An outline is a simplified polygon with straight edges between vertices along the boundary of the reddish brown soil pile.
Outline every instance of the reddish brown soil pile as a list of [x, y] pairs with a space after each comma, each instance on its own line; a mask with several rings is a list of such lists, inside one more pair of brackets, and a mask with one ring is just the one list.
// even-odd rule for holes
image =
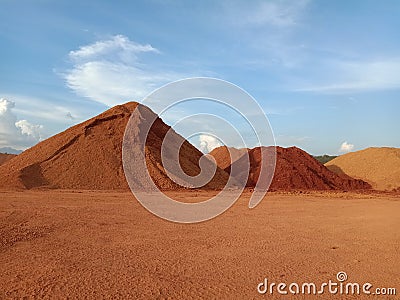
[[[126, 126], [131, 114], [137, 108], [146, 115], [154, 114], [151, 110], [135, 102], [131, 102], [126, 104], [117, 106], [89, 120], [75, 126], [40, 143], [24, 152], [14, 159], [0, 166], [0, 188], [17, 188], [28, 189], [47, 186], [45, 187], [68, 189], [129, 189], [124, 173], [122, 163], [122, 142]], [[154, 182], [162, 189], [178, 189], [178, 185], [168, 178], [160, 160], [160, 150], [164, 135], [170, 128], [158, 117], [150, 130], [146, 144], [146, 163]], [[202, 153], [185, 140], [181, 148], [180, 155], [183, 170], [189, 175], [195, 175], [200, 169], [198, 163]], [[224, 185], [228, 177], [227, 173], [218, 168], [213, 179], [205, 188], [219, 188]], [[136, 124], [138, 128], [147, 119], [139, 116]], [[174, 137], [178, 140], [184, 138], [173, 132]]]
[[[310, 155], [301, 149], [294, 147], [286, 148], [276, 147], [276, 166], [275, 173], [270, 188], [272, 190], [349, 190], [368, 189], [372, 187], [369, 184], [361, 180], [354, 179], [347, 176], [340, 176], [329, 170]], [[243, 156], [237, 159], [237, 154], [241, 153], [239, 149], [234, 150], [232, 162], [227, 147], [219, 147], [210, 153], [215, 159], [218, 165], [222, 167], [229, 173], [231, 163], [239, 165], [247, 163], [247, 159]], [[261, 147], [257, 147], [248, 150], [250, 165], [249, 178], [246, 185], [253, 188], [257, 182], [260, 171]], [[265, 150], [274, 150], [270, 147], [264, 147]], [[229, 148], [231, 152], [233, 148]]]
[[1, 165], [8, 161], [17, 155], [14, 154], [0, 153], [0, 165]]

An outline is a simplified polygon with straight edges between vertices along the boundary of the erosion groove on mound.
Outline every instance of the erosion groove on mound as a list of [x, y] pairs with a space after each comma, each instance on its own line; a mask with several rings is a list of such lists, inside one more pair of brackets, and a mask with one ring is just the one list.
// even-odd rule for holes
[[43, 176], [42, 169], [39, 163], [35, 163], [33, 164], [23, 168], [20, 172], [19, 178], [26, 188], [30, 189], [31, 188], [38, 186], [48, 186], [49, 184], [45, 178]]
[[[314, 158], [304, 151], [296, 147], [284, 148], [280, 147], [276, 147], [276, 164], [274, 177], [269, 190], [348, 190], [371, 189], [370, 185], [362, 180], [354, 179], [346, 175], [340, 176], [331, 171], [321, 164]], [[247, 161], [244, 156], [247, 152], [249, 157], [250, 165], [250, 170], [248, 176], [247, 187], [254, 187], [258, 179], [260, 168], [261, 147], [257, 147], [252, 149], [241, 149], [229, 148], [223, 146], [215, 149], [210, 153], [215, 159], [218, 166], [222, 167], [225, 171], [229, 172], [232, 164], [240, 165]], [[231, 159], [229, 152], [233, 153]], [[268, 150], [269, 147], [262, 147]]]

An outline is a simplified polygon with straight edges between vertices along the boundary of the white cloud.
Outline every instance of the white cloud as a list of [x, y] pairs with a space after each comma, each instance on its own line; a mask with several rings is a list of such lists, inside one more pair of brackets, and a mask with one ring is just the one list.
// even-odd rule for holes
[[152, 70], [149, 66], [140, 61], [138, 55], [148, 52], [155, 53], [159, 53], [159, 51], [150, 45], [143, 45], [136, 43], [121, 35], [117, 35], [107, 40], [99, 41], [89, 45], [83, 46], [78, 50], [69, 52], [69, 56], [73, 64], [73, 68], [67, 71], [64, 75], [67, 86], [79, 95], [102, 103], [111, 106], [132, 100], [140, 101], [153, 90], [168, 82], [175, 80], [180, 79], [181, 75], [169, 72]]
[[[88, 105], [77, 105], [78, 102], [71, 101], [71, 99], [57, 98], [57, 95], [51, 95], [47, 96], [52, 101], [39, 97], [28, 96], [20, 94], [10, 93], [0, 91], [0, 94], [6, 99], [13, 99], [13, 102], [18, 104], [13, 110], [14, 114], [18, 115], [22, 119], [33, 120], [36, 122], [45, 123], [45, 127], [48, 129], [50, 128], [71, 125], [71, 119], [67, 115], [68, 111], [73, 116], [74, 120], [82, 120], [88, 117], [92, 116], [93, 112], [87, 113], [87, 112], [91, 107]], [[46, 125], [50, 123], [50, 127]]]
[[354, 145], [352, 144], [350, 144], [346, 141], [342, 143], [340, 148], [339, 151], [342, 152], [349, 152], [353, 150], [354, 149]]
[[330, 78], [325, 78], [323, 82], [312, 84], [312, 85], [297, 89], [297, 91], [305, 91], [327, 93], [341, 93], [377, 90], [400, 89], [400, 58], [388, 58], [384, 60], [360, 61], [331, 62], [326, 66], [327, 70], [323, 73], [328, 74], [334, 74], [334, 76]]
[[159, 52], [158, 50], [147, 44], [145, 45], [138, 44], [130, 40], [126, 37], [122, 35], [116, 35], [107, 40], [102, 41], [98, 41], [92, 44], [80, 47], [80, 49], [75, 51], [70, 51], [69, 56], [70, 58], [79, 62], [79, 64], [83, 60], [103, 59], [105, 56], [109, 55], [113, 56], [114, 55], [118, 56], [120, 60], [128, 62], [135, 60], [137, 58], [137, 54], [141, 52]]
[[32, 124], [26, 120], [20, 120], [18, 121], [16, 116], [13, 111], [15, 104], [15, 102], [2, 98], [0, 100], [0, 147], [12, 147], [18, 149], [24, 149], [35, 144], [42, 139], [43, 133], [43, 125], [36, 125]]
[[212, 151], [214, 149], [222, 145], [217, 138], [214, 137], [210, 135], [202, 134], [200, 135], [199, 136], [199, 144], [200, 150], [204, 153], [208, 153]]
[[13, 128], [12, 124], [15, 124], [16, 118], [12, 113], [11, 110], [15, 107], [15, 103], [6, 99], [2, 98], [0, 100], [0, 118], [1, 124], [2, 126], [0, 127], [2, 130], [7, 129]]
[[20, 120], [15, 123], [15, 126], [21, 130], [22, 135], [25, 135], [33, 138], [38, 141], [42, 139], [41, 131], [43, 130], [43, 126], [41, 125], [35, 125], [30, 123], [26, 120]]

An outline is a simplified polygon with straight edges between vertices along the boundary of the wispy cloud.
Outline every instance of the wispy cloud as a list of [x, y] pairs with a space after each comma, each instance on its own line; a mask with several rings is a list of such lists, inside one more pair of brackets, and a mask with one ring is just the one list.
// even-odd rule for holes
[[105, 104], [111, 106], [131, 100], [140, 101], [153, 90], [168, 82], [179, 79], [184, 75], [160, 70], [142, 62], [139, 55], [146, 53], [151, 53], [156, 54], [161, 52], [149, 44], [143, 45], [134, 42], [122, 35], [116, 35], [106, 40], [98, 41], [92, 44], [83, 46], [78, 49], [69, 53], [73, 67], [64, 74], [67, 86], [79, 95]]
[[80, 63], [85, 60], [91, 61], [95, 59], [102, 59], [106, 56], [118, 56], [119, 60], [127, 62], [131, 62], [137, 60], [137, 54], [147, 52], [152, 52], [159, 53], [159, 51], [148, 44], [144, 45], [139, 44], [134, 42], [130, 40], [126, 37], [122, 35], [116, 35], [107, 40], [98, 41], [92, 44], [80, 47], [79, 49], [74, 51], [70, 51], [69, 56], [72, 59]]
[[[65, 124], [70, 125], [71, 122], [66, 122], [66, 120], [81, 120], [91, 115], [83, 114], [82, 110], [86, 108], [77, 107], [73, 102], [68, 102], [68, 100], [60, 100], [56, 101], [50, 97], [50, 100], [42, 98], [10, 93], [2, 93], [3, 97], [17, 104], [12, 110], [18, 115], [24, 118], [40, 120], [45, 123], [52, 122], [50, 123]], [[67, 116], [68, 112], [72, 115], [73, 119]]]
[[302, 63], [304, 46], [298, 39], [294, 38], [303, 26], [307, 12], [307, 7], [311, 1], [306, 0], [292, 1], [281, 0], [283, 1], [226, 1], [223, 13], [223, 20], [233, 28], [236, 35], [240, 35], [240, 40], [247, 53], [251, 53], [240, 58], [240, 67], [245, 66], [252, 69], [270, 69], [276, 67], [293, 68]]
[[280, 146], [286, 146], [284, 147], [293, 146], [298, 146], [305, 145], [311, 141], [313, 139], [309, 136], [300, 136], [282, 135], [278, 135], [274, 138], [276, 139], [276, 144]]
[[368, 61], [338, 62], [332, 63], [327, 66], [324, 72], [319, 72], [322, 73], [329, 74], [329, 78], [321, 79], [321, 75], [315, 80], [316, 82], [297, 89], [297, 91], [328, 93], [338, 93], [357, 92], [377, 90], [400, 89], [400, 58], [388, 58], [390, 59]]
[[264, 1], [235, 3], [233, 6], [230, 0], [227, 4], [226, 10], [236, 25], [243, 26], [265, 26], [265, 25], [277, 27], [289, 27], [297, 24], [298, 20], [301, 15], [304, 8], [308, 3], [308, 0], [288, 1], [282, 0], [284, 1]]

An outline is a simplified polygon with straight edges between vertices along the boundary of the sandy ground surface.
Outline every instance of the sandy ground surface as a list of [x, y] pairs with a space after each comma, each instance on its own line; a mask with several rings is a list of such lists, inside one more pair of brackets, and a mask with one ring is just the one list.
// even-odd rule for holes
[[[270, 194], [253, 210], [247, 208], [249, 194], [244, 194], [231, 209], [213, 220], [197, 224], [176, 224], [157, 218], [143, 208], [130, 193], [77, 191], [29, 191], [25, 192], [0, 192], [0, 298], [84, 298], [103, 298], [240, 299], [292, 299], [293, 295], [258, 294], [257, 285], [266, 278], [271, 282], [299, 283], [313, 282], [318, 285], [331, 279], [336, 282], [336, 275], [340, 270], [348, 274], [347, 282], [372, 283], [374, 287], [393, 287], [397, 288], [397, 296], [353, 296], [324, 294], [319, 296], [297, 295], [294, 299], [400, 299], [400, 200], [399, 196], [313, 193], [309, 194]], [[205, 193], [186, 192], [175, 195], [183, 200], [207, 198]]]

